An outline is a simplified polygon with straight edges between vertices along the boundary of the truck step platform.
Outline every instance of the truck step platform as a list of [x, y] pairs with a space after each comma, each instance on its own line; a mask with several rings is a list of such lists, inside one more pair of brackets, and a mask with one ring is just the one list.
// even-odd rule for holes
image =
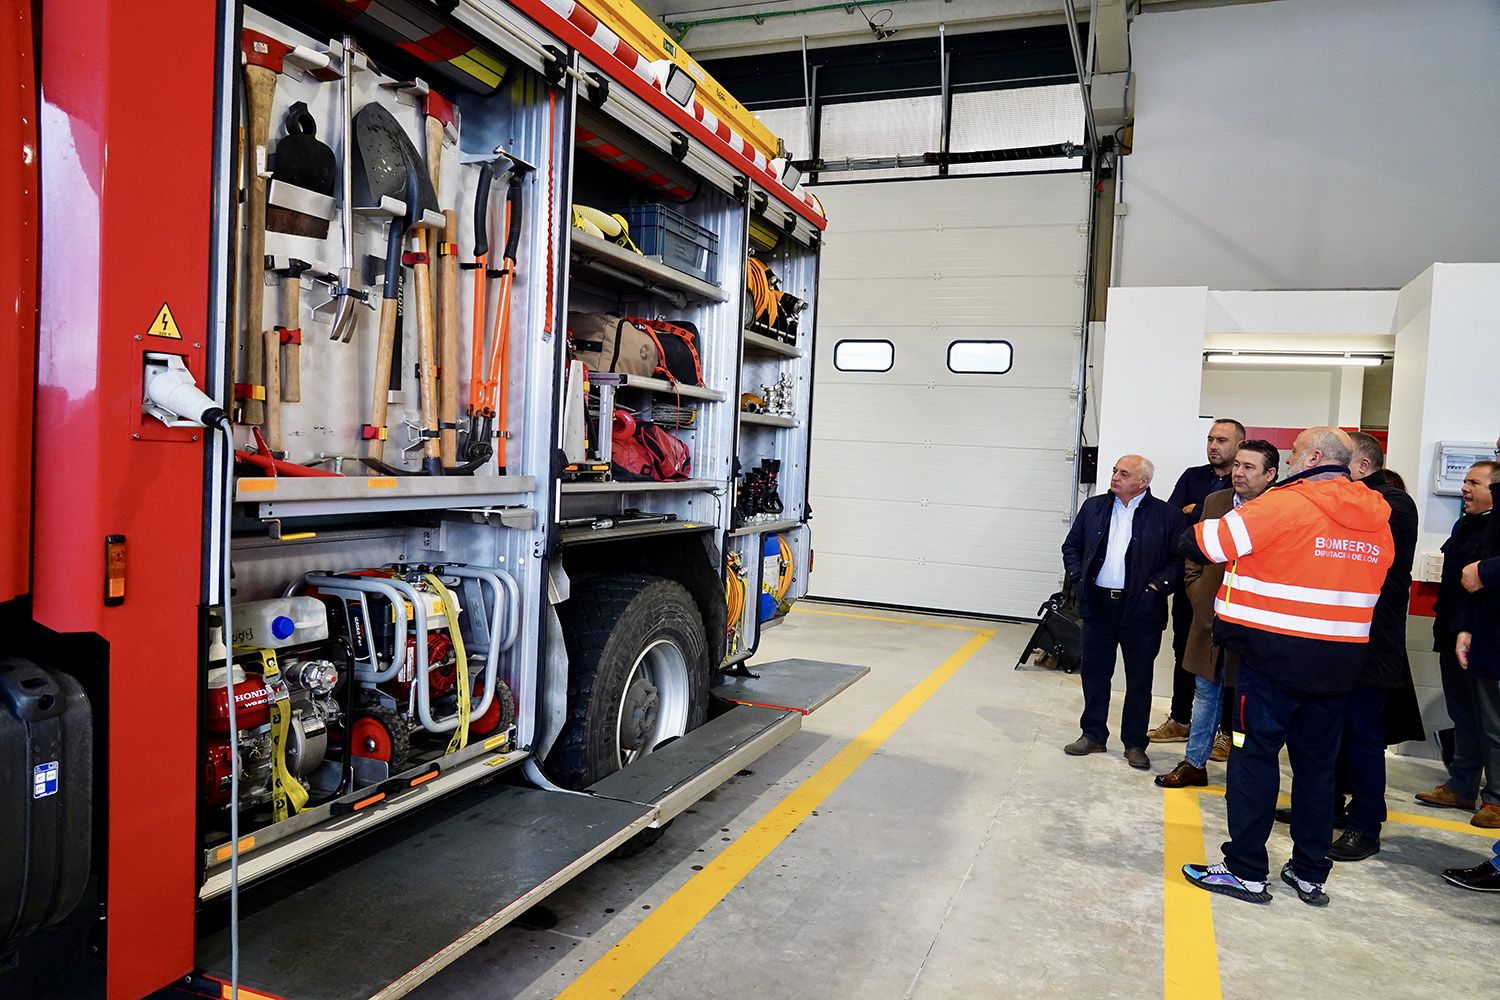
[[[247, 988], [295, 1000], [357, 1000], [402, 996], [647, 826], [655, 816], [654, 807], [597, 796], [488, 784], [465, 790], [241, 893], [239, 982]], [[205, 911], [198, 944], [198, 965], [210, 977], [229, 982], [230, 956], [226, 904]]]
[[755, 664], [748, 668], [748, 675], [725, 675], [713, 689], [713, 694], [721, 699], [745, 706], [754, 706], [796, 712], [804, 716], [820, 708], [869, 672], [869, 667], [828, 661], [794, 658]]
[[654, 806], [658, 813], [651, 826], [660, 827], [801, 728], [801, 715], [797, 712], [759, 707], [736, 706], [702, 726], [589, 787], [597, 795]]

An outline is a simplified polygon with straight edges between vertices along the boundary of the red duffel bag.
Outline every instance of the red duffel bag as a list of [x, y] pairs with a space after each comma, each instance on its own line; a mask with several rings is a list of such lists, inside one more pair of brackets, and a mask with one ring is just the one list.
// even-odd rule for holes
[[617, 409], [614, 414], [612, 438], [612, 470], [615, 478], [624, 481], [668, 481], [685, 480], [691, 478], [691, 458], [687, 446], [670, 432], [653, 424], [640, 421], [627, 411]]

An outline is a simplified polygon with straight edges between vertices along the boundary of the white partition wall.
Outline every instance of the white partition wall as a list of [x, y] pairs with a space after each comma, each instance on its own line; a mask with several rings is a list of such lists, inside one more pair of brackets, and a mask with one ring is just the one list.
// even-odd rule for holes
[[[811, 500], [816, 567], [810, 583], [815, 596], [987, 614], [1029, 616], [1061, 583], [1060, 542], [1067, 529], [1072, 489], [1077, 377], [1089, 193], [1085, 174], [1042, 175], [823, 186], [817, 192], [837, 222], [823, 252], [813, 413]], [[950, 370], [948, 352], [954, 341], [1009, 342], [1014, 364], [1005, 374], [967, 374]], [[840, 341], [888, 341], [892, 357], [888, 371], [840, 371], [833, 360]]]

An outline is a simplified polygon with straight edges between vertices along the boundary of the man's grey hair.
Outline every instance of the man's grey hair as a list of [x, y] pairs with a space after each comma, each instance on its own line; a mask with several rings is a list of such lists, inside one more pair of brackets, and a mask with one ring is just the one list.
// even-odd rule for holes
[[1305, 431], [1307, 437], [1305, 444], [1308, 449], [1318, 451], [1322, 454], [1323, 464], [1348, 465], [1352, 459], [1354, 446], [1349, 434], [1336, 427], [1324, 426], [1309, 428]]
[[1349, 437], [1354, 445], [1350, 461], [1356, 461], [1362, 458], [1368, 459], [1375, 470], [1383, 469], [1385, 464], [1385, 455], [1383, 449], [1379, 443], [1372, 435], [1362, 432], [1350, 432]]

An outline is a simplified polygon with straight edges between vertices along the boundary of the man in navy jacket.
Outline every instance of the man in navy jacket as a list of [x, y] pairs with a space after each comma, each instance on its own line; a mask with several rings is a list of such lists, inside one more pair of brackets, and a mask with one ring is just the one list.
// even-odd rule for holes
[[1139, 455], [1126, 455], [1116, 462], [1111, 474], [1110, 493], [1088, 499], [1082, 506], [1062, 546], [1066, 575], [1077, 589], [1083, 623], [1081, 676], [1084, 698], [1080, 738], [1063, 749], [1070, 755], [1079, 756], [1105, 751], [1108, 737], [1107, 717], [1117, 649], [1122, 655], [1127, 676], [1121, 735], [1127, 761], [1136, 769], [1148, 769], [1147, 745], [1153, 666], [1168, 619], [1168, 597], [1180, 579], [1185, 565], [1173, 546], [1187, 522], [1184, 513], [1150, 494], [1153, 464]]

